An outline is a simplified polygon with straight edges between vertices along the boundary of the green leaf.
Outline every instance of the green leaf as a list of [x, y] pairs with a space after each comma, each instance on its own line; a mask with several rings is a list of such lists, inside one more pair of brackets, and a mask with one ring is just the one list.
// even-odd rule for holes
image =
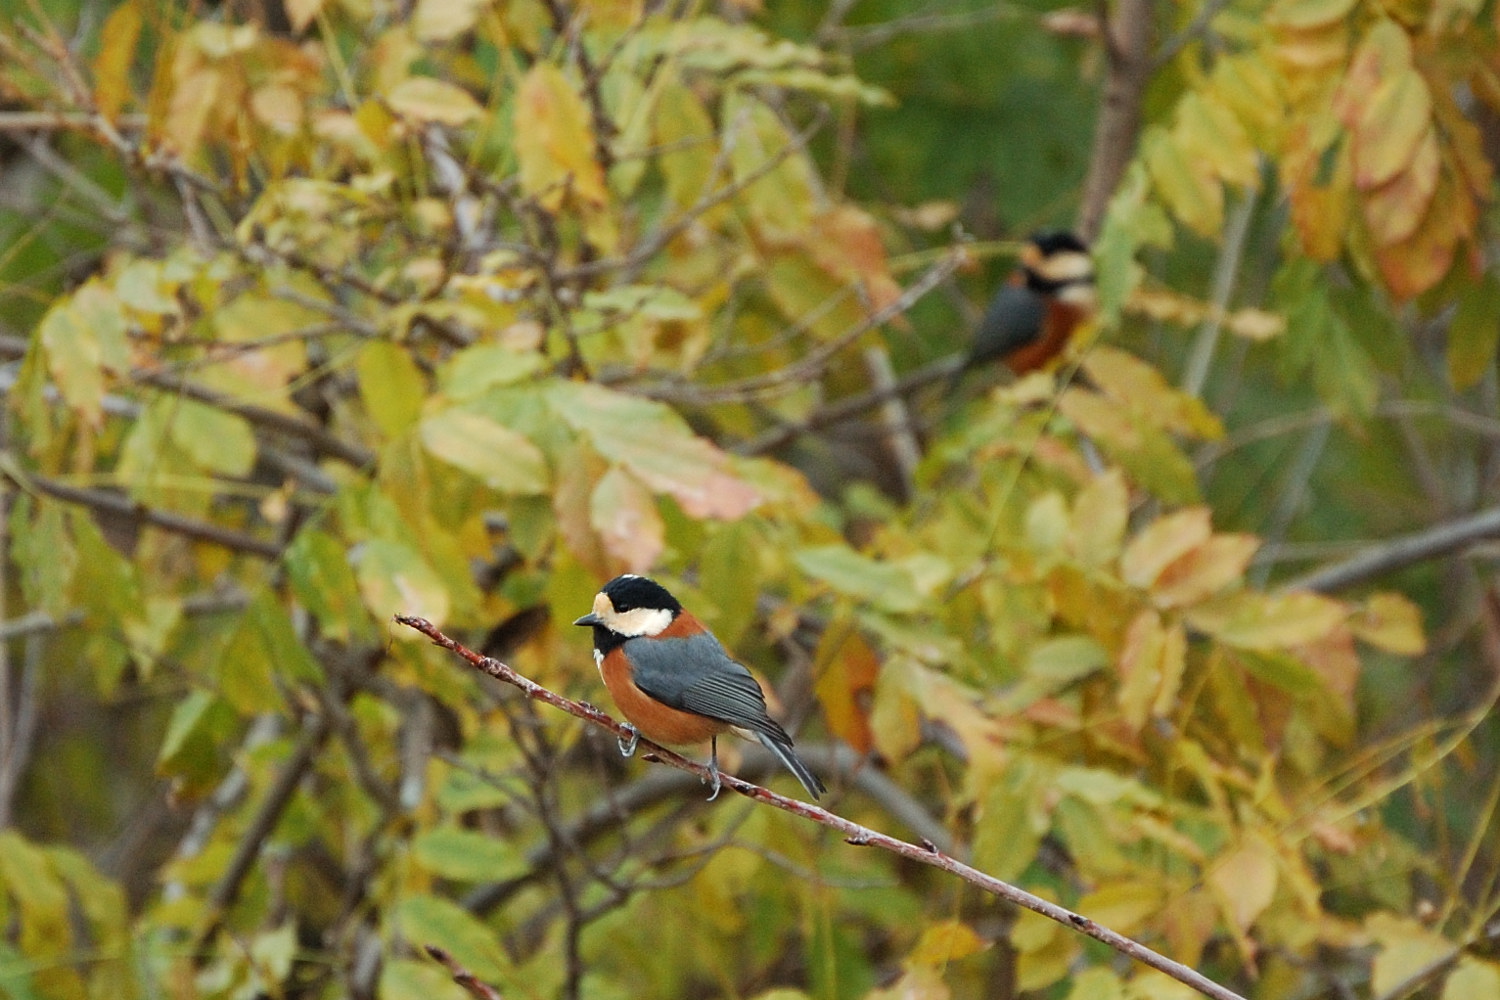
[[356, 370], [359, 381], [359, 389], [366, 411], [385, 437], [392, 440], [402, 435], [418, 421], [427, 392], [425, 379], [406, 349], [388, 340], [375, 340], [365, 345], [356, 359]]
[[157, 759], [157, 772], [167, 775], [188, 774], [206, 761], [214, 761], [216, 743], [228, 735], [235, 722], [235, 715], [226, 703], [208, 691], [194, 689], [174, 707]]
[[284, 704], [278, 680], [318, 683], [322, 675], [317, 663], [299, 639], [290, 618], [271, 591], [263, 590], [252, 602], [240, 619], [239, 625], [222, 658], [218, 680], [222, 696], [244, 716], [275, 710]]
[[1018, 760], [1007, 769], [1002, 778], [992, 784], [982, 801], [974, 835], [973, 864], [989, 874], [1007, 881], [1015, 879], [1034, 859], [1047, 825], [1046, 809], [1042, 801], [1044, 789], [1038, 784], [1035, 767], [1028, 761]]
[[1500, 282], [1493, 273], [1487, 272], [1478, 283], [1465, 286], [1459, 293], [1457, 310], [1448, 328], [1447, 366], [1450, 380], [1455, 390], [1462, 391], [1474, 386], [1495, 366], [1497, 345], [1500, 341]]
[[1047, 683], [1050, 693], [1104, 667], [1108, 661], [1108, 653], [1095, 639], [1084, 635], [1072, 635], [1049, 639], [1035, 647], [1027, 658], [1025, 669], [1027, 676]]
[[239, 478], [247, 475], [253, 466], [256, 453], [256, 442], [248, 422], [236, 414], [186, 398], [177, 398], [166, 404], [170, 414], [169, 428], [172, 439], [197, 466], [207, 471]]
[[21, 491], [15, 495], [10, 521], [11, 553], [19, 569], [22, 594], [30, 607], [60, 619], [70, 609], [69, 590], [78, 561], [78, 554], [67, 528], [67, 519], [62, 505], [54, 502], [36, 503], [30, 494]]
[[843, 545], [836, 544], [799, 550], [794, 555], [795, 564], [805, 573], [825, 583], [837, 592], [894, 612], [913, 612], [922, 606], [923, 599], [909, 573], [897, 565], [868, 558]]
[[373, 539], [358, 546], [353, 555], [359, 588], [366, 605], [377, 620], [385, 621], [397, 613], [419, 615], [441, 627], [450, 612], [450, 597], [442, 580], [420, 553], [403, 543], [381, 539]]
[[551, 477], [545, 458], [540, 450], [530, 439], [484, 415], [463, 409], [450, 408], [425, 417], [420, 424], [420, 435], [424, 446], [431, 454], [473, 475], [493, 489], [507, 494], [538, 494], [548, 491]]
[[339, 641], [348, 642], [355, 637], [368, 637], [371, 633], [369, 616], [364, 607], [355, 575], [349, 561], [347, 548], [336, 538], [316, 528], [308, 527], [299, 532], [287, 550], [284, 561], [291, 587], [298, 599], [317, 620], [324, 634]]
[[528, 872], [530, 867], [524, 853], [516, 849], [515, 845], [497, 837], [457, 827], [445, 826], [428, 830], [413, 838], [411, 845], [414, 857], [424, 868], [439, 876], [465, 882], [496, 881], [506, 880]]
[[494, 983], [503, 977], [507, 961], [494, 932], [468, 912], [449, 900], [425, 895], [408, 896], [396, 907], [393, 918], [396, 929], [414, 947], [420, 948], [428, 944], [435, 944], [447, 950], [458, 962], [480, 978]]
[[399, 958], [386, 961], [381, 968], [378, 993], [382, 1000], [468, 1000], [470, 994], [452, 980], [452, 976], [434, 961], [419, 961]]
[[508, 347], [494, 344], [477, 344], [459, 351], [446, 362], [439, 372], [439, 387], [443, 394], [456, 401], [466, 401], [479, 397], [492, 387], [516, 383], [530, 377], [546, 367], [546, 360], [537, 352], [520, 353]]
[[63, 955], [70, 949], [73, 939], [68, 894], [43, 852], [14, 831], [0, 831], [0, 882], [18, 905], [20, 913], [20, 942], [23, 952], [34, 958]]

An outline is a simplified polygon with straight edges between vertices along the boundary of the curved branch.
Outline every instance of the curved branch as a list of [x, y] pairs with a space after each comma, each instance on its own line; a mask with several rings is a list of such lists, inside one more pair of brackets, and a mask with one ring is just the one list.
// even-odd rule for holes
[[[836, 830], [853, 846], [873, 846], [949, 873], [990, 894], [1065, 925], [1163, 973], [1214, 1000], [1240, 1000], [1244, 998], [1193, 970], [1080, 914], [1046, 900], [965, 864], [939, 849], [935, 843], [915, 844], [889, 836], [806, 802], [783, 796], [757, 785], [721, 771], [722, 785], [750, 799]], [[540, 685], [493, 658], [484, 657], [452, 639], [421, 617], [397, 614], [394, 620], [427, 636], [435, 644], [460, 656], [476, 669], [521, 689], [528, 697], [543, 702], [623, 738], [633, 733], [602, 710], [567, 698]], [[708, 779], [709, 768], [642, 739], [651, 748], [641, 757]]]

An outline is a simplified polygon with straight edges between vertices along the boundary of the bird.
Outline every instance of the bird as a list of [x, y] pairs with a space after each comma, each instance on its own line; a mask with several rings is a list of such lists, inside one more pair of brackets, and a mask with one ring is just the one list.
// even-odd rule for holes
[[593, 630], [594, 657], [608, 692], [628, 721], [629, 739], [617, 738], [622, 756], [632, 757], [641, 736], [663, 746], [683, 746], [711, 742], [709, 802], [718, 796], [722, 784], [717, 763], [717, 738], [727, 731], [758, 740], [795, 776], [815, 801], [827, 788], [796, 755], [791, 737], [768, 713], [763, 690], [747, 668], [732, 658], [716, 637], [665, 588], [650, 578], [626, 573], [607, 582], [594, 599], [592, 610], [573, 623]]
[[993, 297], [986, 310], [959, 374], [994, 361], [1002, 362], [1017, 376], [1043, 368], [1066, 348], [1082, 324], [1092, 316], [1095, 306], [1094, 268], [1087, 245], [1076, 234], [1066, 231], [1042, 231], [1031, 234], [1020, 255], [1020, 267]]

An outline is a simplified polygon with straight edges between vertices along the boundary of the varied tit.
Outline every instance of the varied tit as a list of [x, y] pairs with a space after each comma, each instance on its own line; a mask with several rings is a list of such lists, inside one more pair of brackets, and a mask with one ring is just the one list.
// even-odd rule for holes
[[994, 361], [1002, 361], [1016, 376], [1040, 369], [1065, 349], [1080, 326], [1092, 315], [1095, 303], [1094, 270], [1087, 246], [1073, 233], [1060, 231], [1033, 233], [1020, 255], [1020, 268], [992, 299], [980, 324], [963, 370]]
[[727, 731], [758, 740], [792, 772], [815, 801], [826, 788], [795, 754], [790, 736], [768, 713], [763, 691], [748, 669], [730, 657], [718, 640], [664, 588], [648, 578], [626, 574], [609, 581], [595, 598], [592, 610], [573, 624], [592, 627], [595, 659], [606, 687], [633, 730], [629, 741], [619, 740], [622, 755], [631, 757], [641, 736], [661, 745], [680, 746], [710, 741], [711, 802], [717, 795], [721, 785], [717, 762], [717, 737]]

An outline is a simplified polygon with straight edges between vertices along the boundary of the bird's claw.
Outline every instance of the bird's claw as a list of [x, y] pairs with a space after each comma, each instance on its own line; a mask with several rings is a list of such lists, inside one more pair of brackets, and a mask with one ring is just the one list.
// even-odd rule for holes
[[709, 779], [704, 779], [705, 783], [711, 785], [712, 791], [708, 797], [707, 801], [714, 801], [717, 797], [721, 790], [722, 784], [719, 770], [715, 767], [711, 770]]
[[628, 741], [621, 737], [617, 736], [617, 745], [623, 757], [629, 758], [633, 756], [640, 740], [640, 731], [628, 722], [622, 725], [630, 734]]

